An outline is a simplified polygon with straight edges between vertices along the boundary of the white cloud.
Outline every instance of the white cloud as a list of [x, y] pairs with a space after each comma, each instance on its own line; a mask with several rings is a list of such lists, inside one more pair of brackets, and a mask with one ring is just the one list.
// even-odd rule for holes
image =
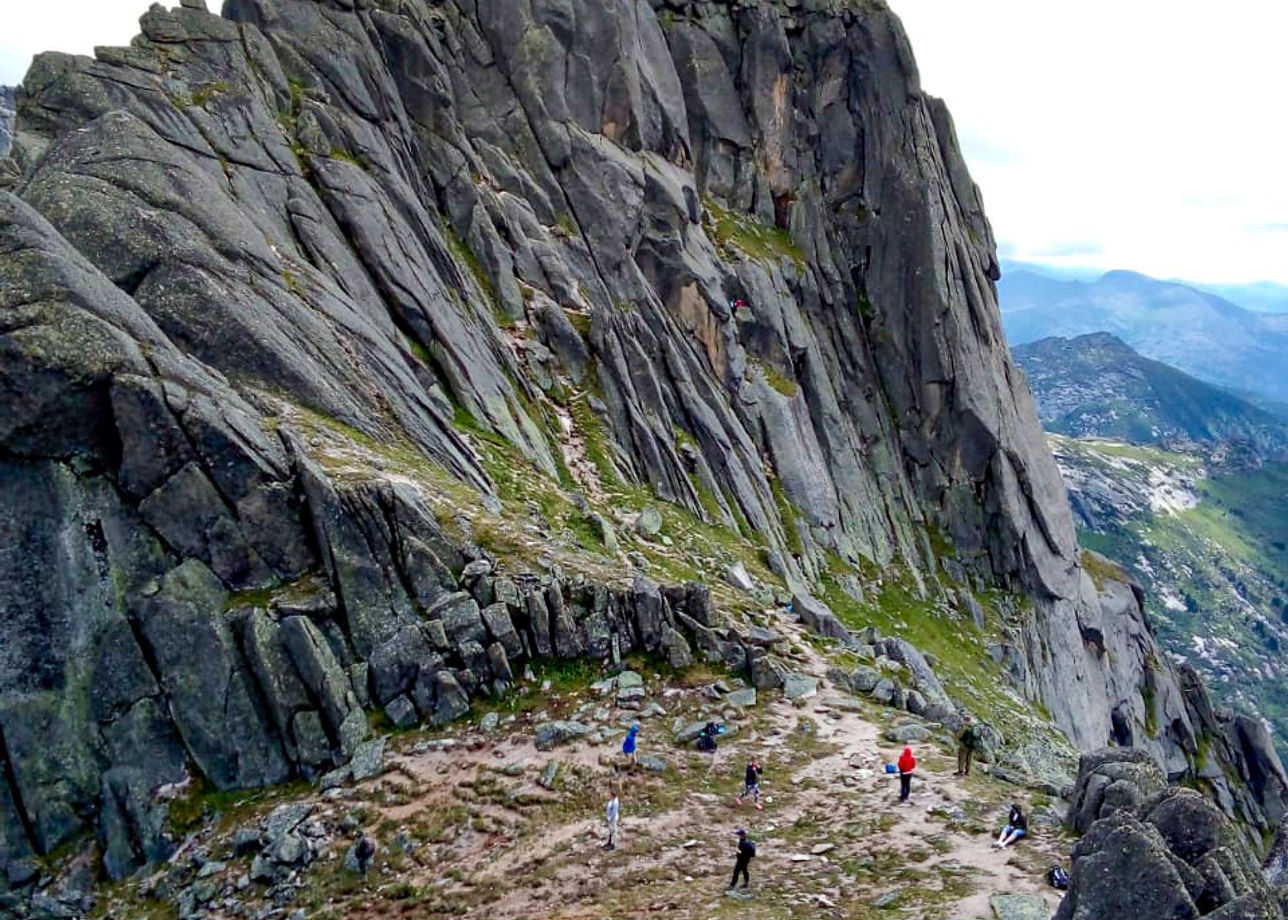
[[1288, 82], [1288, 59], [1279, 48], [1288, 29], [1288, 5], [1257, 0], [1231, 0], [1218, 6], [1187, 0], [1082, 0], [1075, 4], [1021, 0], [889, 0], [909, 33], [927, 91], [946, 98], [999, 240], [1007, 241], [1015, 258], [1066, 264], [1129, 268], [1160, 276], [1215, 282], [1264, 278], [1288, 282], [1282, 234], [1270, 230], [1288, 221], [1288, 175], [1281, 166], [1288, 146], [1288, 122], [1280, 117], [1282, 87]]
[[[1282, 226], [1288, 221], [1288, 172], [1282, 168], [1283, 151], [1288, 149], [1288, 121], [1280, 116], [1282, 88], [1288, 84], [1288, 58], [1279, 47], [1288, 31], [1288, 4], [1258, 0], [1231, 0], [1219, 5], [1191, 0], [1084, 0], [1071, 4], [1046, 0], [890, 0], [910, 34], [927, 90], [946, 98], [999, 239], [1013, 258], [1104, 267], [1126, 267], [1156, 275], [1214, 282], [1265, 278], [1288, 283]], [[0, 17], [0, 83], [17, 83], [36, 51], [51, 49], [90, 55], [95, 45], [128, 43], [149, 0], [45, 0], [11, 4]]]

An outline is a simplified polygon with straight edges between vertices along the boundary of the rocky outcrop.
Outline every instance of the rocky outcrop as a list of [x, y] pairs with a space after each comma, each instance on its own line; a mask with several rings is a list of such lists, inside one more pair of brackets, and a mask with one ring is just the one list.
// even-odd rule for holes
[[1054, 920], [1072, 920], [1133, 915], [1182, 918], [1213, 917], [1223, 918], [1252, 917], [1278, 920], [1282, 915], [1278, 896], [1261, 872], [1243, 833], [1208, 798], [1191, 789], [1167, 787], [1162, 772], [1141, 752], [1103, 751], [1082, 756], [1069, 823], [1085, 834], [1075, 847], [1069, 892], [1061, 904]]
[[[1023, 593], [1006, 653], [1014, 680], [1085, 747], [1117, 738], [1156, 749], [1174, 772], [1201, 743], [1174, 672], [1162, 664], [1129, 586], [1098, 588], [1082, 569], [1063, 487], [999, 329], [993, 238], [943, 104], [923, 94], [903, 29], [881, 4], [610, 0], [402, 3], [227, 0], [221, 18], [188, 0], [174, 11], [153, 5], [130, 47], [38, 56], [19, 90], [13, 159], [0, 193], [0, 565], [6, 643], [0, 649], [0, 864], [16, 864], [88, 828], [136, 827], [134, 858], [153, 851], [154, 814], [135, 814], [130, 791], [182, 780], [190, 760], [214, 785], [233, 787], [316, 773], [344, 760], [362, 734], [357, 713], [368, 701], [399, 722], [453, 718], [471, 694], [504, 689], [522, 656], [619, 656], [630, 648], [661, 649], [675, 663], [695, 652], [746, 669], [759, 689], [787, 681], [781, 662], [712, 622], [704, 591], [499, 577], [481, 552], [449, 543], [410, 471], [429, 466], [493, 502], [495, 487], [471, 438], [484, 435], [556, 481], [559, 445], [543, 403], [575, 400], [580, 438], [603, 446], [597, 471], [577, 474], [617, 478], [766, 544], [784, 578], [802, 582], [833, 558], [935, 571], [931, 531], [952, 543], [961, 590], [989, 585]], [[399, 471], [328, 469], [299, 422], [306, 417], [395, 449]], [[1283, 785], [1275, 763], [1241, 762], [1268, 821]]]
[[8, 156], [9, 150], [11, 145], [15, 115], [15, 91], [14, 87], [0, 86], [0, 160]]

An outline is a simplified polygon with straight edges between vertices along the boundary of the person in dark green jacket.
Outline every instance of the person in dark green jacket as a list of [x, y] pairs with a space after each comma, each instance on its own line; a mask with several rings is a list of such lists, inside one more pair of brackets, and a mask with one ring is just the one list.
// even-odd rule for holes
[[964, 726], [957, 738], [958, 743], [957, 752], [957, 769], [954, 775], [962, 776], [970, 774], [971, 761], [979, 743], [979, 732], [970, 715], [965, 715], [964, 720]]

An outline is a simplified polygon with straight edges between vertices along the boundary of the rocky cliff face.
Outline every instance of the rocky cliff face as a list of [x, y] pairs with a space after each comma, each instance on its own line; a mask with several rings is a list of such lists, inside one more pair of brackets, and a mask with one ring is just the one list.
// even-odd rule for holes
[[[1150, 747], [1177, 777], [1191, 770], [1203, 737], [1178, 675], [1161, 661], [1132, 590], [1083, 571], [1062, 483], [999, 329], [992, 236], [942, 103], [924, 94], [900, 23], [881, 4], [525, 0], [521, 3], [227, 0], [221, 18], [191, 0], [143, 15], [139, 40], [89, 59], [49, 53], [36, 59], [19, 92], [14, 164], [0, 191], [0, 377], [9, 407], [0, 419], [0, 591], [8, 640], [0, 657], [0, 718], [6, 781], [0, 795], [0, 862], [48, 850], [87, 826], [151, 821], [135, 802], [195, 769], [220, 788], [271, 782], [342, 760], [357, 738], [355, 710], [403, 696], [419, 718], [446, 717], [464, 694], [504, 680], [506, 654], [610, 654], [625, 641], [672, 648], [688, 595], [641, 589], [611, 608], [538, 582], [505, 597], [489, 582], [481, 601], [504, 604], [532, 644], [507, 648], [503, 623], [479, 625], [459, 593], [468, 556], [441, 533], [423, 484], [472, 488], [485, 505], [502, 489], [477, 448], [501, 442], [550, 479], [593, 497], [610, 478], [764, 542], [770, 566], [788, 583], [807, 583], [838, 561], [932, 573], [950, 547], [958, 593], [997, 586], [1032, 598], [998, 650], [1018, 685], [1083, 746], [1117, 740]], [[1227, 766], [1261, 777], [1255, 793], [1230, 794], [1246, 818], [1266, 825], [1282, 812], [1283, 772], [1251, 740]], [[398, 468], [335, 469], [303, 418], [397, 450]], [[688, 629], [718, 654], [726, 640]]]
[[0, 86], [0, 158], [5, 158], [10, 150], [15, 112], [15, 89], [11, 87]]

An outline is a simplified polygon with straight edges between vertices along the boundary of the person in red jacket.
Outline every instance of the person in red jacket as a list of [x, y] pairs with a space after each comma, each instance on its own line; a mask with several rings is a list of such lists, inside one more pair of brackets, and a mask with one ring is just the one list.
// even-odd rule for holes
[[909, 799], [912, 775], [916, 766], [916, 759], [913, 755], [910, 747], [906, 747], [897, 762], [900, 779], [900, 802], [905, 802]]

